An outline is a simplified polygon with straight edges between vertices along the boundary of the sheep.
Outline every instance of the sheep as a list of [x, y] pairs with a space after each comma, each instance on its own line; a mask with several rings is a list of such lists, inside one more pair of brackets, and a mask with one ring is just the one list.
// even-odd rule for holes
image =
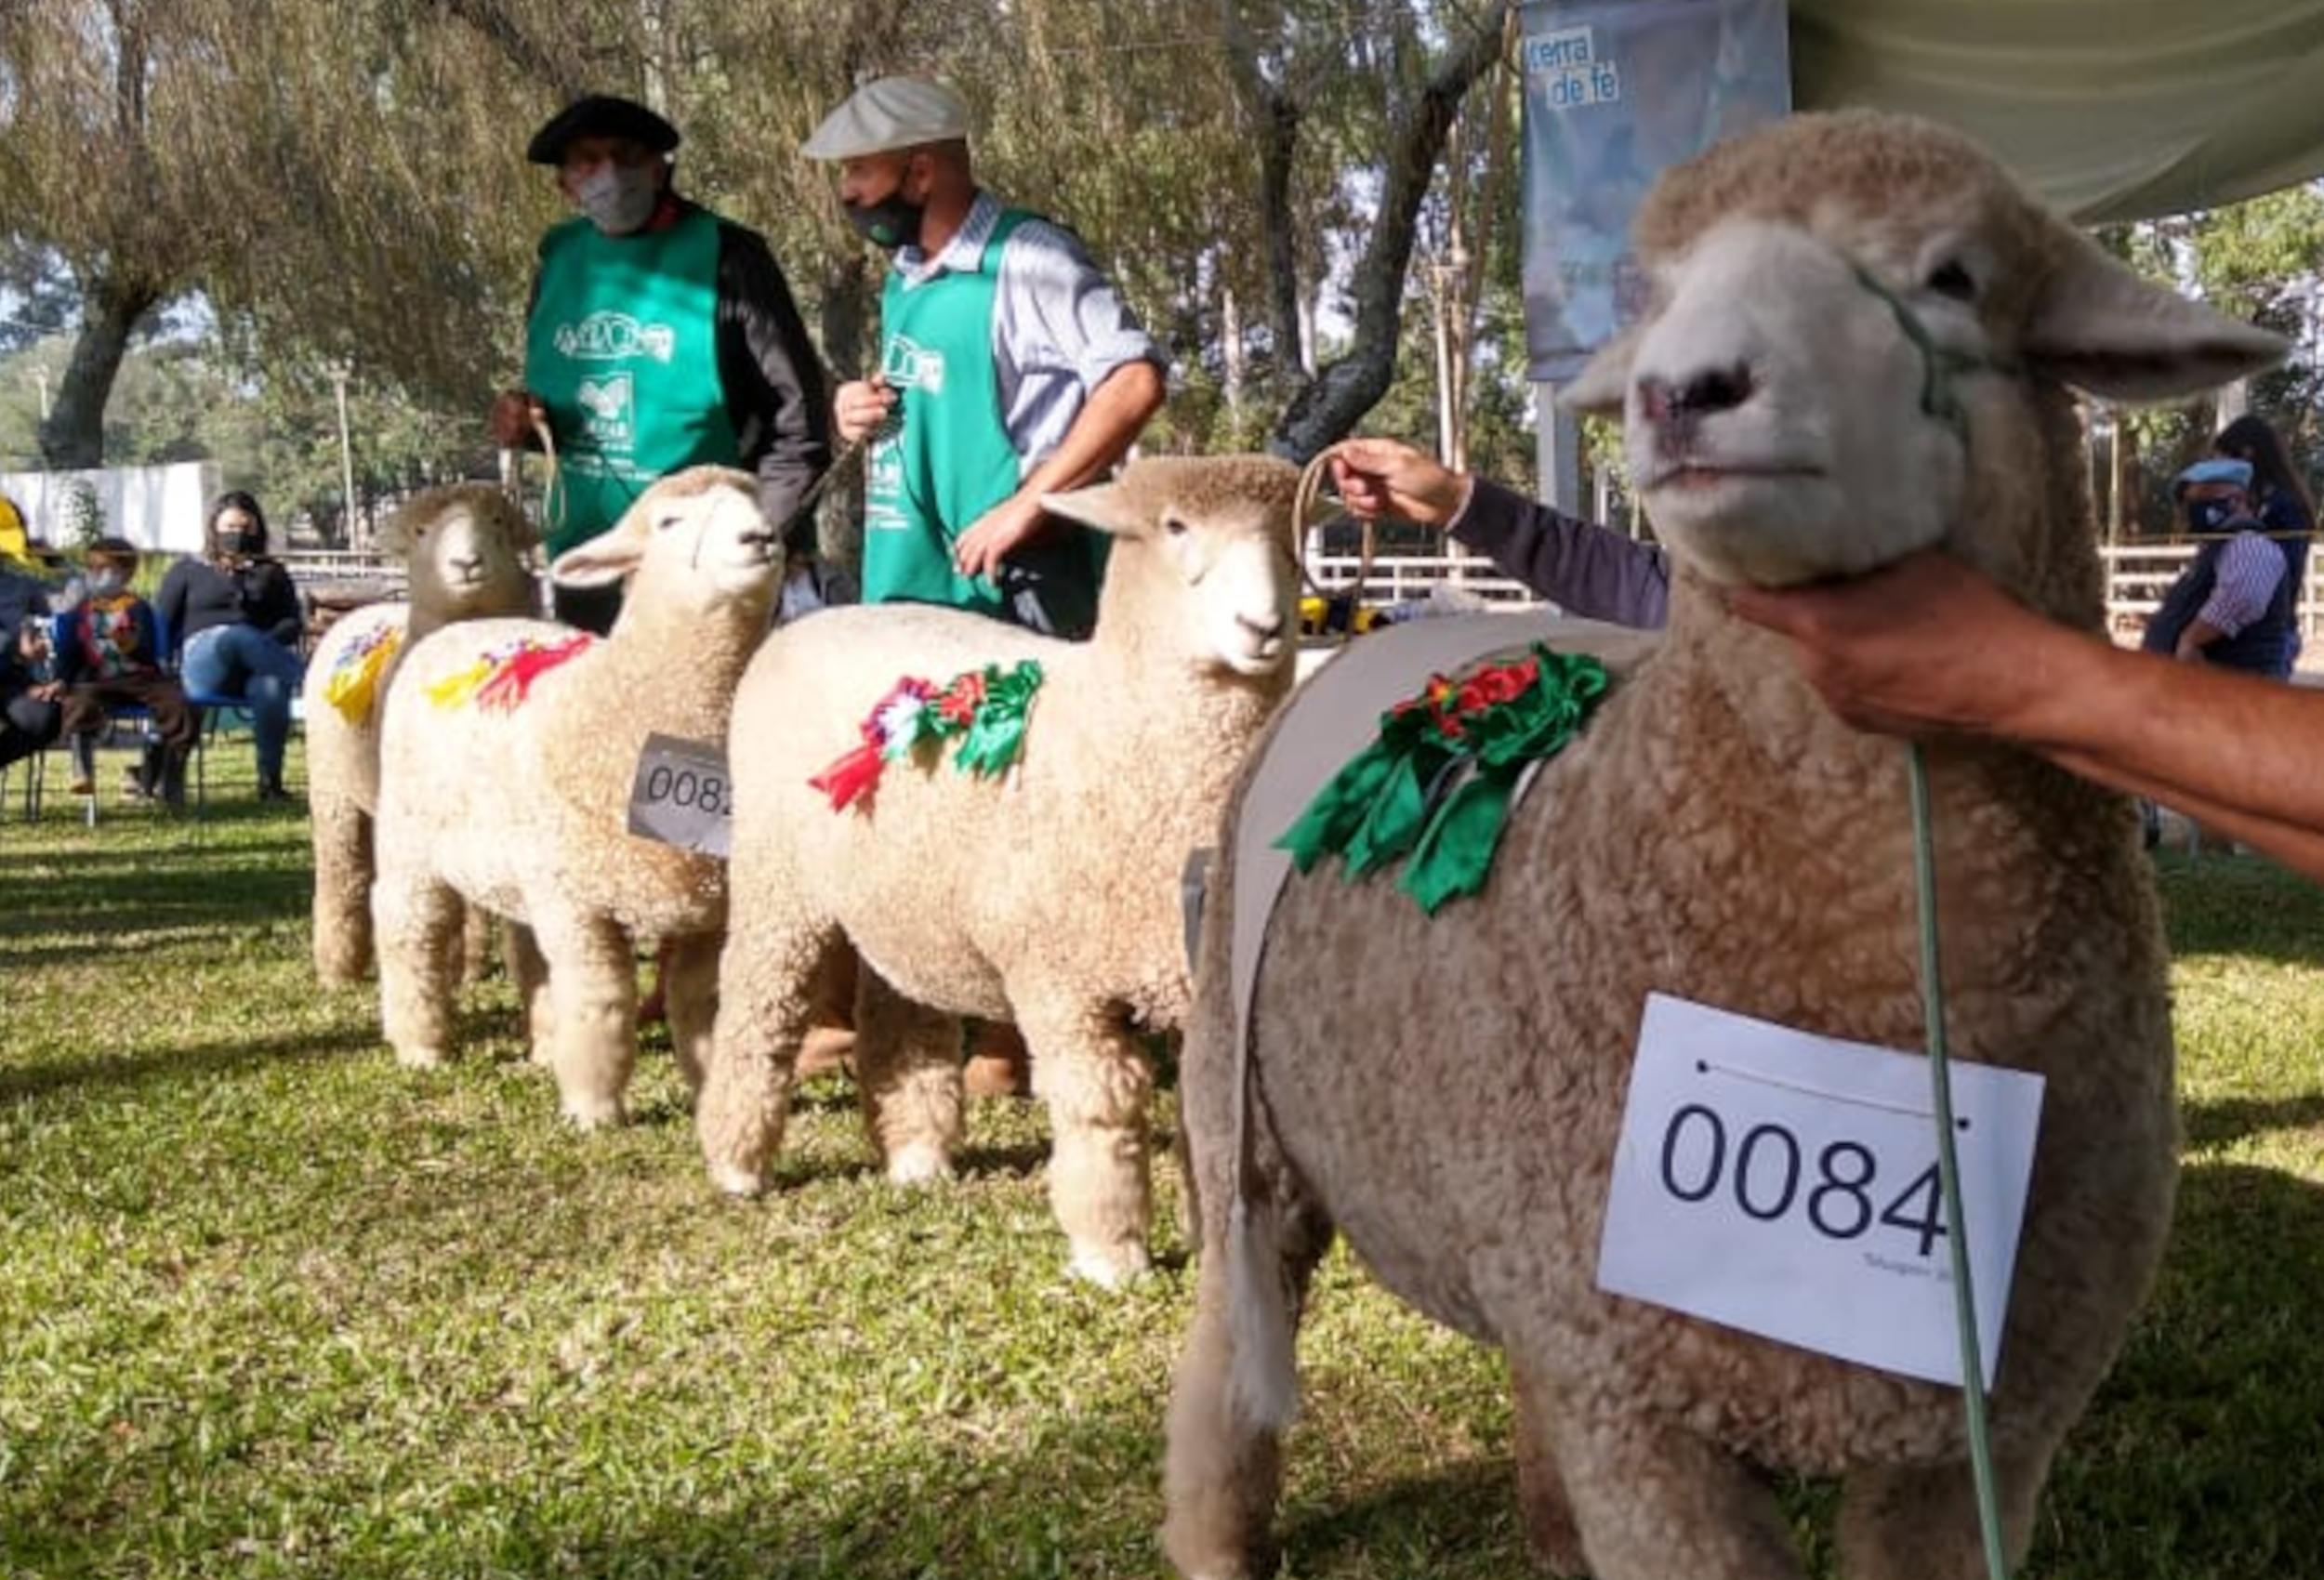
[[[1299, 471], [1282, 460], [1250, 457], [1139, 459], [1114, 482], [1048, 499], [1048, 508], [1111, 533], [1111, 554], [1091, 640], [1071, 645], [956, 610], [896, 606], [834, 610], [773, 634], [743, 678], [733, 714], [733, 918], [720, 969], [720, 1014], [696, 1124], [714, 1183], [731, 1194], [757, 1193], [779, 1145], [812, 981], [851, 943], [862, 959], [856, 1059], [871, 1133], [899, 1183], [946, 1177], [962, 1130], [958, 1044], [943, 1015], [1011, 1019], [1024, 1034], [1054, 1136], [1049, 1191], [1078, 1274], [1112, 1287], [1146, 1271], [1150, 1189], [1142, 1129], [1152, 1074], [1134, 1033], [1176, 1028], [1191, 1002], [1181, 887], [1188, 854], [1212, 843], [1220, 803], [1243, 752], [1292, 684], [1297, 581], [1290, 530]], [[812, 781], [855, 740], [869, 712], [900, 679], [1013, 673], [1027, 659], [1041, 666], [1021, 757], [1003, 776], [963, 772], [926, 757], [890, 763], [868, 797], [839, 810]]]
[[[1571, 392], [1585, 411], [1625, 410], [1629, 462], [1679, 570], [1667, 632], [1515, 805], [1484, 889], [1428, 915], [1391, 880], [1348, 882], [1330, 862], [1286, 877], [1253, 789], [1287, 774], [1293, 811], [1335, 764], [1286, 762], [1271, 750], [1333, 705], [1329, 667], [1279, 718], [1233, 799], [1201, 938], [1180, 1096], [1201, 1242], [1197, 1300], [1168, 1407], [1163, 1544], [1180, 1573], [1205, 1580], [1270, 1574], [1282, 1430], [1296, 1400], [1295, 1329], [1314, 1270], [1335, 1231], [1400, 1299], [1509, 1356], [1520, 1509], [1548, 1568], [1609, 1579], [1767, 1580], [1802, 1574], [1765, 1471], [1842, 1477], [1837, 1567], [1855, 1578], [1983, 1574], [1959, 1392], [1604, 1292], [1594, 1274], [1625, 1099], [1650, 992], [1885, 1048], [1922, 1047], [1905, 751], [1842, 727], [1803, 686], [1779, 639], [1728, 614], [1719, 587], [1851, 573], [1940, 543], [2051, 615], [2099, 630], [2101, 582], [2078, 424], [2066, 384], [2138, 401], [2187, 392], [2265, 365], [2280, 343], [2138, 280], [2025, 195], [1971, 142], [1928, 124], [1861, 112], [1791, 118], [1664, 175], [1634, 231], [1656, 292], [1644, 321], [1601, 353]], [[1950, 1045], [1965, 1058], [2047, 1078], [1992, 1404], [1991, 1435], [2007, 1549], [2022, 1559], [2050, 1459], [2125, 1338], [2164, 1246], [2176, 1175], [2165, 946], [2128, 805], [2014, 748], [1957, 740], [1927, 744]], [[1382, 661], [1422, 628], [1366, 639]], [[1426, 1036], [1431, 1078], [1414, 1078], [1411, 1044]]]
[[[384, 1032], [402, 1064], [432, 1067], [452, 1050], [451, 954], [460, 898], [529, 928], [548, 979], [544, 993], [532, 962], [518, 962], [535, 1057], [553, 1068], [562, 1113], [583, 1130], [620, 1120], [636, 1051], [635, 945], [642, 939], [668, 941], [662, 975], [675, 1054], [689, 1082], [696, 1084], [714, 1014], [718, 943], [725, 919], [725, 872], [717, 857], [628, 833], [633, 782], [650, 735], [719, 744], [735, 682], [768, 624], [782, 571], [782, 552], [745, 472], [706, 466], [676, 473], [648, 487], [612, 531], [560, 556], [551, 573], [580, 586], [631, 578], [613, 635], [601, 640], [552, 622], [505, 618], [442, 628], [411, 649], [393, 681], [383, 738], [377, 825], [379, 873], [373, 892]], [[460, 700], [460, 691], [489, 671], [515, 700]], [[521, 652], [517, 669], [494, 665]]]
[[403, 652], [440, 626], [464, 619], [519, 613], [535, 606], [535, 582], [525, 560], [538, 532], [504, 491], [482, 482], [427, 488], [403, 505], [378, 533], [377, 547], [405, 561], [408, 599], [358, 608], [335, 623], [315, 645], [308, 669], [314, 681], [305, 724], [313, 863], [312, 948], [317, 979], [326, 987], [350, 984], [370, 970], [374, 955], [369, 895], [373, 874], [372, 819], [377, 801], [379, 707]]

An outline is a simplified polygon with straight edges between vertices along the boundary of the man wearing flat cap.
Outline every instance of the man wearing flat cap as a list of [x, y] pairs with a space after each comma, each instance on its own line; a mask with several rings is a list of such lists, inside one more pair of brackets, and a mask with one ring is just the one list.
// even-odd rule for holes
[[969, 111], [949, 86], [915, 77], [886, 77], [863, 86], [817, 126], [802, 152], [839, 165], [838, 194], [852, 224], [893, 260], [882, 295], [880, 369], [873, 377], [842, 385], [836, 399], [837, 429], [844, 440], [869, 439], [863, 577], [865, 601], [909, 600], [961, 607], [1068, 638], [1086, 638], [1093, 625], [1103, 544], [1089, 529], [1045, 515], [1039, 497], [1096, 480], [1124, 455], [1164, 397], [1165, 360], [1071, 231], [1003, 204], [977, 186], [969, 152]]
[[2251, 512], [2252, 465], [2241, 459], [2212, 457], [2187, 467], [2174, 481], [2173, 491], [2187, 527], [2199, 542], [2196, 557], [2164, 596], [2142, 637], [2145, 650], [2287, 679], [2297, 651], [2297, 578], [2288, 573], [2287, 557]]
[[[530, 139], [527, 160], [555, 168], [558, 188], [580, 213], [544, 235], [527, 317], [523, 389], [500, 395], [490, 415], [495, 440], [505, 447], [524, 447], [545, 423], [554, 446], [554, 481], [544, 507], [551, 558], [609, 529], [642, 490], [664, 474], [702, 463], [740, 467], [757, 473], [760, 507], [772, 523], [789, 524], [809, 487], [829, 463], [828, 410], [821, 366], [784, 277], [762, 236], [678, 195], [671, 182], [678, 129], [644, 104], [595, 94], [568, 104]], [[558, 618], [601, 633], [619, 608], [619, 590], [556, 586]], [[812, 524], [798, 522], [792, 550], [801, 557], [813, 549]]]

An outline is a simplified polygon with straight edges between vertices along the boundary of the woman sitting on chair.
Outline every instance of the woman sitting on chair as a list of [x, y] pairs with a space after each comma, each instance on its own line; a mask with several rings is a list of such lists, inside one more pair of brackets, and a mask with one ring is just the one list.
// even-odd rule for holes
[[155, 600], [179, 653], [179, 674], [187, 691], [199, 697], [233, 697], [251, 711], [260, 800], [288, 800], [282, 774], [294, 696], [303, 680], [304, 662], [297, 651], [303, 625], [299, 602], [289, 573], [268, 554], [268, 533], [261, 508], [250, 494], [235, 490], [220, 495], [211, 508], [202, 558], [180, 560], [165, 575]]

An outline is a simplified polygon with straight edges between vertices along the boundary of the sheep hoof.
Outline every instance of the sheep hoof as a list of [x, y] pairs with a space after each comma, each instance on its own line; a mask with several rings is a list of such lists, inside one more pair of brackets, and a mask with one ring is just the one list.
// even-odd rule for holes
[[714, 1187], [723, 1194], [739, 1198], [755, 1198], [764, 1194], [767, 1183], [759, 1172], [731, 1165], [711, 1165], [709, 1171]]
[[948, 1182], [956, 1176], [951, 1161], [941, 1148], [927, 1143], [915, 1143], [900, 1147], [889, 1157], [886, 1176], [891, 1184], [904, 1187], [920, 1187]]
[[623, 1123], [625, 1116], [623, 1104], [618, 1099], [592, 1097], [588, 1098], [567, 1098], [561, 1104], [563, 1114], [579, 1131], [588, 1132]]
[[1098, 1248], [1076, 1246], [1069, 1266], [1072, 1274], [1108, 1291], [1120, 1290], [1137, 1282], [1152, 1270], [1150, 1257], [1142, 1244]]

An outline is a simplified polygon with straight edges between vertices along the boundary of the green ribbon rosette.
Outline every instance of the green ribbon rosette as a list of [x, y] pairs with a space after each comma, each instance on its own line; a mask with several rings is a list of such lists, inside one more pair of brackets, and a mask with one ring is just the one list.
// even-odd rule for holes
[[1612, 684], [1604, 664], [1588, 654], [1558, 654], [1537, 643], [1518, 661], [1481, 664], [1455, 677], [1433, 676], [1424, 691], [1382, 714], [1376, 740], [1340, 769], [1276, 844], [1303, 874], [1327, 853], [1341, 857], [1344, 878], [1352, 883], [1400, 859], [1406, 864], [1397, 886], [1431, 915], [1454, 896], [1476, 893], [1486, 879], [1516, 786], [1529, 768], [1563, 750]]

